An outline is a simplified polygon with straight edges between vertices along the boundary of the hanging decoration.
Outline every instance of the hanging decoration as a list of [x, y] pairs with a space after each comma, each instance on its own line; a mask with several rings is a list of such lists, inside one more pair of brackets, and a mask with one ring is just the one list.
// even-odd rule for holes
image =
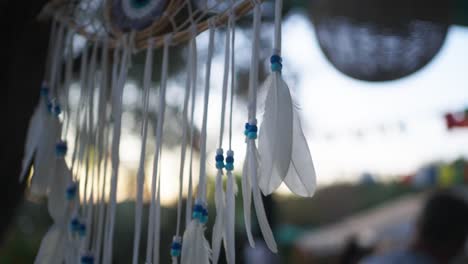
[[[278, 250], [262, 199], [262, 193], [269, 196], [283, 181], [295, 193], [302, 196], [312, 196], [315, 188], [315, 173], [309, 151], [290, 92], [281, 76], [281, 13], [282, 1], [277, 1], [275, 11], [275, 49], [271, 61], [272, 74], [265, 83], [268, 93], [263, 121], [260, 130], [257, 127], [257, 102], [262, 4], [262, 0], [203, 1], [173, 0], [60, 0], [48, 2], [40, 17], [49, 16], [52, 21], [46, 68], [38, 104], [31, 118], [26, 141], [20, 181], [29, 180], [31, 193], [47, 197], [48, 209], [53, 223], [43, 238], [35, 260], [37, 264], [63, 263], [108, 264], [113, 263], [116, 224], [119, 220], [116, 215], [120, 173], [120, 150], [124, 117], [123, 96], [134, 53], [146, 52], [142, 84], [142, 100], [141, 143], [138, 167], [135, 177], [135, 221], [132, 248], [124, 249], [132, 253], [132, 263], [158, 264], [162, 254], [169, 254], [173, 264], [198, 264], [219, 263], [223, 248], [227, 263], [234, 264], [236, 260], [235, 232], [237, 184], [235, 178], [233, 135], [233, 130], [234, 90], [236, 82], [235, 43], [236, 20], [253, 10], [253, 25], [249, 90], [248, 121], [245, 127], [246, 153], [242, 171], [242, 191], [245, 226], [250, 246], [256, 246], [251, 227], [254, 221], [258, 221], [261, 233], [269, 249], [274, 253]], [[162, 162], [165, 124], [166, 100], [169, 78], [170, 48], [174, 46], [186, 46], [188, 53], [182, 111], [182, 129], [179, 170], [175, 173], [178, 185], [177, 220], [169, 252], [161, 252], [162, 213], [161, 204], [161, 192], [163, 185]], [[209, 135], [208, 117], [212, 75], [212, 63], [215, 52], [215, 33], [224, 34], [224, 69], [222, 78], [221, 109], [219, 113], [219, 136], [214, 160], [216, 169], [214, 200], [209, 201], [207, 163]], [[204, 76], [203, 99], [200, 105], [202, 120], [197, 124], [196, 112], [198, 81], [197, 35], [207, 30], [208, 48]], [[157, 103], [150, 99], [153, 81], [152, 72], [156, 64], [161, 65]], [[149, 191], [149, 212], [146, 230], [143, 226], [145, 190]], [[78, 102], [73, 105], [69, 103], [71, 84], [79, 86]], [[155, 149], [148, 147], [149, 123], [155, 124]], [[146, 178], [147, 152], [153, 156], [151, 177]], [[211, 213], [214, 225], [209, 224], [208, 207], [212, 202], [216, 209]], [[196, 126], [201, 127], [198, 157]], [[73, 69], [76, 56], [80, 57], [80, 69]], [[205, 234], [207, 228], [213, 228], [210, 243]], [[162, 49], [161, 62], [155, 55], [155, 49]], [[195, 196], [194, 176], [199, 177]], [[187, 190], [185, 210], [183, 208], [184, 190]], [[195, 162], [199, 162], [199, 173], [195, 173]], [[76, 41], [78, 36], [84, 37], [85, 43]], [[188, 184], [184, 187], [184, 175], [188, 175]], [[153, 121], [151, 112], [156, 110], [156, 117]], [[256, 218], [252, 219], [252, 202]], [[146, 243], [141, 241], [146, 231]], [[259, 149], [256, 140], [259, 131]]]

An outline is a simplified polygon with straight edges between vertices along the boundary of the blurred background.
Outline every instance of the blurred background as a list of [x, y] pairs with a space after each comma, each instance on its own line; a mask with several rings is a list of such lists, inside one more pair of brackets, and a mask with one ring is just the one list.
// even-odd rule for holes
[[[466, 76], [468, 65], [468, 1], [383, 1], [294, 0], [285, 2], [283, 25], [283, 74], [300, 109], [302, 122], [317, 172], [318, 189], [314, 197], [305, 199], [291, 195], [287, 189], [282, 187], [265, 201], [280, 250], [279, 256], [270, 256], [268, 263], [345, 263], [341, 255], [350, 250], [360, 256], [402, 247], [410, 242], [416, 218], [428, 194], [435, 189], [448, 188], [463, 189], [468, 182], [468, 100]], [[142, 83], [144, 56], [141, 52], [135, 56], [124, 92], [124, 108], [121, 150], [121, 175], [119, 181], [114, 263], [130, 263], [133, 234], [136, 176], [141, 142], [139, 133], [142, 113]], [[168, 108], [164, 136], [165, 143], [162, 156], [162, 253], [162, 263], [170, 263], [169, 247], [175, 228], [181, 130], [181, 115], [185, 76], [186, 47], [171, 48], [171, 73], [167, 95]], [[6, 168], [8, 159], [2, 155], [2, 165], [7, 173], [2, 183], [9, 198], [5, 200], [7, 213], [14, 220], [1, 222], [7, 227], [0, 249], [0, 263], [32, 263], [42, 237], [51, 223], [44, 200], [28, 194], [22, 199], [23, 186], [17, 187], [15, 170]], [[245, 153], [243, 127], [247, 114], [246, 102], [251, 39], [251, 16], [239, 20], [236, 36], [237, 81], [234, 118], [233, 144], [236, 158], [236, 175], [240, 186], [241, 161]], [[224, 31], [220, 29], [217, 33], [216, 55], [214, 59], [208, 125], [208, 156], [214, 157], [221, 105]], [[239, 192], [236, 204], [237, 263], [251, 263], [262, 250], [261, 244], [256, 250], [247, 248], [241, 205], [242, 198]], [[266, 0], [263, 6], [261, 81], [267, 74], [273, 32], [273, 3]], [[161, 52], [156, 52], [152, 88], [150, 94], [151, 109], [147, 175], [151, 175], [154, 147], [154, 134], [160, 70]], [[36, 26], [42, 28], [40, 41], [47, 43], [47, 26], [36, 25], [32, 10], [24, 31], [31, 33]], [[31, 97], [23, 102], [30, 110], [19, 111], [23, 125], [17, 129], [25, 128], [36, 97]], [[84, 40], [76, 36], [74, 48], [76, 79]], [[205, 62], [207, 44], [207, 33], [198, 37], [199, 61]], [[71, 88], [69, 102], [75, 112], [80, 91], [77, 82]], [[27, 57], [20, 57], [6, 59], [41, 66], [41, 56]], [[211, 169], [209, 201], [213, 201], [215, 167], [210, 157], [207, 163]], [[195, 114], [199, 124], [201, 120], [200, 96]], [[24, 131], [16, 135], [19, 144], [24, 145]], [[16, 102], [17, 93], [8, 94], [8, 102]], [[2, 11], [18, 9], [11, 4], [2, 7]], [[40, 73], [30, 79], [35, 79], [39, 88]], [[36, 92], [31, 82], [27, 89], [32, 93]], [[199, 76], [203, 76], [203, 68], [199, 62]], [[20, 155], [12, 156], [18, 164]], [[214, 204], [210, 204], [210, 211], [215, 212]], [[260, 240], [259, 230], [255, 227], [255, 233]], [[73, 142], [73, 132], [67, 142]], [[207, 226], [214, 224], [212, 216]], [[150, 197], [148, 188], [144, 197]], [[209, 227], [206, 237], [211, 237]], [[260, 98], [266, 91], [260, 90]]]

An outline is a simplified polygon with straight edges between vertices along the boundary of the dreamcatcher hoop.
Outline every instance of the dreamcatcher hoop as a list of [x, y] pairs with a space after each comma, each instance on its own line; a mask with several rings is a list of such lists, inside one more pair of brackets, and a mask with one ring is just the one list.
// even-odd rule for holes
[[[118, 26], [118, 19], [114, 13], [115, 7], [115, 3], [120, 3], [123, 1], [118, 1], [104, 0], [102, 8], [103, 10], [103, 16], [95, 23], [100, 24], [95, 27], [91, 27], [86, 23], [80, 23], [69, 18], [71, 14], [83, 12], [75, 5], [71, 4], [72, 1], [62, 0], [57, 1], [51, 1], [43, 10], [43, 16], [51, 15], [60, 22], [64, 23], [71, 29], [83, 36], [90, 41], [103, 41], [104, 37], [109, 37], [110, 47], [116, 47], [123, 35], [134, 32], [134, 48], [141, 50], [147, 48], [149, 38], [154, 40], [153, 48], [161, 48], [164, 43], [164, 35], [170, 33], [172, 34], [171, 46], [176, 46], [187, 42], [195, 36], [209, 29], [210, 19], [215, 27], [227, 25], [230, 15], [236, 19], [242, 17], [252, 10], [255, 4], [263, 2], [263, 0], [246, 0], [224, 1], [217, 1], [206, 10], [194, 9], [190, 0], [182, 0], [168, 1], [161, 15], [149, 25], [142, 28], [122, 28]], [[230, 2], [225, 10], [217, 10], [221, 4], [225, 4]], [[181, 18], [184, 14], [186, 18]]]

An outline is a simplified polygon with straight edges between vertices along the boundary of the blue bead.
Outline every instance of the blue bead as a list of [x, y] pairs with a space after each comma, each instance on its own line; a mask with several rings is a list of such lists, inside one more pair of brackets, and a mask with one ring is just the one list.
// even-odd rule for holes
[[49, 93], [49, 88], [46, 86], [42, 86], [40, 90], [40, 95], [44, 97], [48, 97]]
[[71, 220], [70, 225], [71, 230], [75, 232], [79, 230], [80, 223], [78, 219], [76, 218], [75, 218]]
[[67, 143], [65, 141], [61, 141], [56, 144], [56, 155], [60, 157], [62, 157], [66, 155], [68, 147], [67, 149]]
[[234, 158], [231, 156], [227, 156], [226, 159], [226, 163], [233, 163], [234, 162]]
[[249, 131], [250, 132], [257, 132], [258, 131], [258, 127], [255, 125], [251, 125]]
[[194, 209], [192, 209], [196, 212], [202, 212], [203, 210], [203, 206], [199, 204], [195, 204]]
[[217, 155], [216, 154], [215, 159], [218, 163], [218, 161], [223, 161], [224, 160], [224, 156], [222, 155]]
[[80, 224], [78, 230], [78, 231], [80, 235], [81, 236], [85, 236], [86, 234], [86, 225], [84, 224]]
[[257, 133], [255, 132], [249, 132], [248, 134], [248, 138], [251, 139], [256, 139], [257, 137]]
[[58, 116], [59, 115], [60, 115], [62, 110], [61, 109], [60, 105], [58, 104], [55, 105], [53, 111], [54, 109], [54, 114]]
[[192, 214], [192, 218], [195, 219], [201, 218], [199, 217], [202, 215], [201, 212], [194, 211]]
[[208, 222], [208, 216], [203, 215], [199, 220], [200, 220], [200, 223], [205, 224]]
[[181, 251], [179, 250], [177, 250], [171, 249], [171, 256], [175, 257], [179, 257], [181, 255]]
[[272, 55], [270, 58], [270, 60], [271, 64], [278, 63], [282, 63], [282, 59], [281, 56], [274, 54], [276, 55]]
[[47, 110], [50, 112], [48, 113], [52, 113], [53, 108], [53, 104], [49, 101], [47, 104]]
[[69, 186], [66, 190], [66, 197], [68, 201], [73, 200], [76, 196], [76, 192], [77, 190], [76, 185], [72, 184], [74, 185]]
[[224, 167], [224, 162], [222, 161], [217, 161], [216, 164], [216, 168], [219, 169], [223, 169]]
[[282, 64], [280, 63], [275, 63], [271, 64], [271, 70], [274, 72], [281, 72], [282, 68]]
[[246, 124], [245, 122], [245, 130], [249, 130], [250, 126], [251, 125], [247, 122]]
[[85, 255], [81, 257], [81, 263], [84, 264], [93, 264], [94, 262], [94, 257], [90, 255]]
[[226, 163], [225, 168], [227, 169], [225, 170], [231, 171], [235, 168], [234, 167], [233, 163]]
[[182, 246], [181, 243], [173, 242], [171, 246], [171, 249], [176, 250], [180, 250]]

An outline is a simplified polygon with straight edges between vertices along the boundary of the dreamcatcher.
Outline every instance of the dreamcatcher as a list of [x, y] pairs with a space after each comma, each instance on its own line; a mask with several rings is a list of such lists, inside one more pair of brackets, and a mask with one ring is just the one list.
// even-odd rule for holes
[[[119, 151], [122, 126], [122, 96], [133, 54], [146, 51], [143, 81], [143, 115], [141, 129], [142, 143], [136, 181], [135, 225], [132, 263], [136, 264], [143, 257], [146, 263], [159, 263], [161, 223], [161, 161], [167, 86], [171, 46], [186, 45], [188, 50], [185, 91], [182, 116], [183, 132], [181, 143], [179, 181], [179, 198], [177, 208], [177, 224], [171, 248], [172, 263], [217, 263], [223, 245], [228, 263], [235, 263], [235, 198], [237, 187], [234, 177], [234, 154], [232, 142], [232, 122], [235, 80], [235, 21], [252, 10], [253, 16], [252, 46], [249, 93], [249, 114], [245, 129], [247, 152], [242, 175], [242, 188], [245, 223], [250, 244], [254, 246], [251, 230], [251, 206], [252, 200], [262, 234], [271, 251], [277, 252], [276, 242], [267, 220], [261, 194], [270, 195], [283, 181], [294, 192], [302, 196], [312, 196], [315, 188], [315, 173], [310, 154], [289, 89], [281, 77], [281, 0], [276, 1], [274, 54], [271, 58], [271, 75], [264, 84], [268, 90], [263, 121], [259, 131], [257, 127], [256, 112], [258, 80], [259, 40], [261, 21], [261, 1], [232, 0], [228, 1], [148, 0], [70, 1], [58, 0], [47, 3], [42, 15], [53, 17], [47, 67], [40, 93], [40, 100], [31, 119], [26, 143], [21, 180], [25, 179], [32, 163], [31, 192], [48, 197], [49, 212], [54, 222], [43, 239], [35, 263], [112, 263], [117, 191], [119, 176]], [[215, 205], [213, 236], [210, 243], [205, 236], [208, 218], [207, 184], [206, 171], [207, 118], [215, 31], [223, 26], [225, 35], [225, 49], [218, 147], [215, 157], [216, 170]], [[162, 49], [161, 70], [155, 138], [153, 169], [149, 182], [145, 182], [146, 145], [148, 132], [150, 97], [154, 49]], [[193, 172], [195, 131], [195, 109], [198, 78], [198, 68], [201, 63], [205, 69], [200, 140], [199, 179], [197, 193], [193, 196]], [[86, 38], [81, 57], [80, 66], [78, 111], [72, 115], [68, 100], [72, 81], [74, 38], [78, 34]], [[145, 256], [139, 256], [142, 233], [143, 188], [150, 185], [151, 193]], [[200, 62], [197, 55], [197, 35], [205, 30], [209, 32], [207, 61]], [[189, 171], [187, 206], [182, 208], [182, 194], [185, 170]], [[228, 145], [225, 153], [223, 147], [224, 127], [228, 128]], [[73, 134], [74, 142], [71, 148], [64, 139]], [[259, 135], [258, 152], [256, 144], [257, 131]], [[226, 186], [222, 182], [226, 174]], [[181, 220], [185, 210], [185, 221]]]

